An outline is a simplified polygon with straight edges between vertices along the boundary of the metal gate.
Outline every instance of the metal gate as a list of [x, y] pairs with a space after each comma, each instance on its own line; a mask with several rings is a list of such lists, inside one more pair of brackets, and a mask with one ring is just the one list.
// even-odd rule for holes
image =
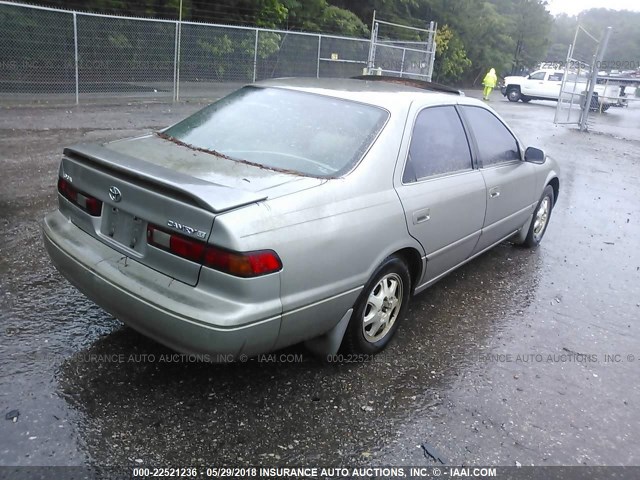
[[[427, 29], [419, 28], [378, 20], [374, 10], [367, 69], [369, 74], [387, 75], [412, 78], [431, 81], [432, 77], [436, 50], [436, 42], [437, 24], [432, 21]], [[408, 40], [399, 40], [406, 37]]]
[[606, 30], [603, 41], [598, 39], [581, 26], [577, 26], [573, 42], [569, 47], [567, 57], [564, 67], [564, 72], [554, 120], [554, 124], [578, 125], [582, 131], [588, 130], [590, 110], [597, 110], [599, 102], [595, 87], [597, 83], [598, 70], [606, 49], [611, 27]]

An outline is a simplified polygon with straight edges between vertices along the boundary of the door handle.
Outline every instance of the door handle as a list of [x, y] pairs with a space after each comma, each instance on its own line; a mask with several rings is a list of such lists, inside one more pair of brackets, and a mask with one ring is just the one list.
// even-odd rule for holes
[[430, 208], [426, 208], [424, 209], [418, 210], [413, 213], [413, 224], [416, 225], [427, 221], [430, 220]]
[[499, 187], [494, 187], [489, 190], [489, 194], [490, 198], [496, 198], [500, 196], [500, 192]]

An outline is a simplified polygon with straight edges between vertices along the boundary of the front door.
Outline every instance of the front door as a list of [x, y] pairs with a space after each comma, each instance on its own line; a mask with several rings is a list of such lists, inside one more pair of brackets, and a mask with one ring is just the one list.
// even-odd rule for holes
[[546, 71], [537, 71], [528, 76], [526, 81], [522, 82], [521, 87], [521, 93], [526, 96], [541, 97], [545, 97], [545, 83]]
[[477, 146], [478, 158], [482, 175], [486, 184], [486, 199], [487, 203], [486, 214], [481, 236], [474, 252], [479, 252], [516, 232], [527, 221], [535, 206], [535, 166], [522, 160], [518, 143], [515, 137], [496, 115], [486, 108], [473, 106], [462, 106], [461, 110]]
[[424, 283], [434, 280], [469, 257], [479, 238], [485, 214], [486, 200], [486, 189], [482, 174], [473, 167], [471, 151], [463, 125], [454, 105], [420, 108], [415, 107], [412, 113], [413, 124], [412, 135], [404, 149], [406, 159], [401, 181], [395, 186], [404, 208], [408, 229], [411, 235], [421, 243], [427, 254], [427, 263]]

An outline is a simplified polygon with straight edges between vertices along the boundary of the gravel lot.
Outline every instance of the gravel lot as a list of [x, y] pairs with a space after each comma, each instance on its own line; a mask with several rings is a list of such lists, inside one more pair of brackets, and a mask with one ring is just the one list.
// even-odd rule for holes
[[[275, 362], [253, 360], [242, 364], [214, 365], [172, 361], [172, 352], [127, 328], [73, 289], [50, 264], [40, 240], [39, 220], [56, 205], [55, 182], [62, 146], [78, 142], [103, 141], [143, 133], [177, 121], [199, 108], [201, 104], [144, 104], [0, 109], [0, 366], [0, 465], [259, 465], [433, 465], [418, 445], [428, 441], [453, 465], [640, 465], [640, 248], [640, 104], [599, 115], [590, 135], [553, 125], [554, 104], [545, 102], [510, 104], [495, 91], [492, 104], [528, 143], [545, 148], [562, 166], [560, 197], [542, 246], [532, 252], [506, 243], [475, 260], [416, 298], [392, 346], [373, 363], [325, 364], [309, 356], [301, 346], [278, 352]], [[4, 420], [6, 413], [19, 410], [17, 421]]]

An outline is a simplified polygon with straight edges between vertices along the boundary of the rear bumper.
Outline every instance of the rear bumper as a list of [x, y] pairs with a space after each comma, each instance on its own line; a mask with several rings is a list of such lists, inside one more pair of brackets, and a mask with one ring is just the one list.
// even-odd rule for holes
[[271, 301], [246, 304], [231, 301], [204, 289], [186, 285], [120, 254], [82, 231], [56, 210], [46, 216], [42, 225], [44, 244], [53, 263], [62, 274], [85, 295], [114, 316], [141, 333], [175, 350], [186, 353], [202, 354], [253, 355], [269, 351], [275, 346], [281, 322], [280, 298], [275, 298]]

